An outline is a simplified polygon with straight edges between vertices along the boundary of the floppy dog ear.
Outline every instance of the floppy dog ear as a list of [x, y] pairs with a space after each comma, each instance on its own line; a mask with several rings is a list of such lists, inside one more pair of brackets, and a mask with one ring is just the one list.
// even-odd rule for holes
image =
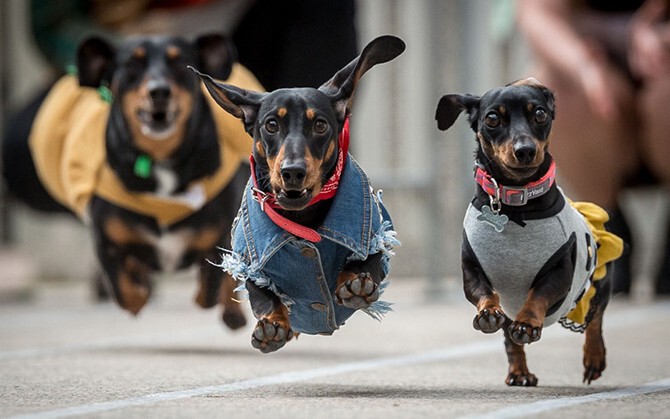
[[229, 113], [243, 121], [247, 132], [253, 136], [253, 128], [262, 100], [267, 94], [244, 89], [228, 84], [215, 81], [211, 76], [202, 73], [190, 66], [187, 67], [196, 73], [202, 80], [209, 93], [219, 106]]
[[477, 128], [478, 109], [480, 101], [480, 97], [471, 95], [449, 94], [442, 97], [439, 101], [437, 106], [435, 118], [439, 129], [444, 131], [451, 127], [459, 116], [461, 112], [466, 111], [469, 116], [469, 121], [472, 129], [476, 132]]
[[83, 41], [80, 45], [77, 52], [77, 65], [79, 82], [80, 86], [97, 88], [104, 82], [110, 83], [113, 66], [113, 62], [115, 54], [115, 48], [107, 41], [99, 37], [92, 37]]
[[237, 58], [237, 52], [232, 42], [225, 36], [218, 34], [211, 34], [198, 37], [195, 41], [195, 46], [198, 57], [198, 61], [197, 66], [205, 73], [211, 75], [214, 79], [225, 80], [230, 76], [233, 66]]
[[318, 88], [319, 90], [331, 98], [332, 105], [339, 120], [342, 121], [349, 115], [353, 97], [356, 86], [360, 78], [371, 68], [376, 65], [390, 61], [400, 55], [405, 49], [405, 43], [399, 38], [388, 35], [379, 37], [370, 42], [363, 50], [360, 55], [339, 71], [328, 81]]

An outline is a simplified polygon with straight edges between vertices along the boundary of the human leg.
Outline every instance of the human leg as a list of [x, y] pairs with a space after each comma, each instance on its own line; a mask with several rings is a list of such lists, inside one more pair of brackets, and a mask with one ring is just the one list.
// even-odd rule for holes
[[618, 197], [627, 177], [636, 170], [640, 159], [637, 149], [636, 114], [632, 112], [634, 100], [633, 88], [624, 76], [613, 70], [610, 78], [612, 95], [614, 99], [617, 117], [609, 120], [599, 115], [590, 108], [586, 96], [578, 86], [555, 71], [540, 65], [533, 74], [555, 92], [557, 103], [557, 115], [552, 127], [551, 149], [558, 165], [558, 172], [562, 185], [573, 199], [593, 202], [608, 210], [610, 217], [607, 228], [621, 237], [627, 245], [628, 250], [624, 256], [615, 262], [614, 292], [630, 293], [631, 275], [630, 254], [632, 250], [632, 235], [624, 214], [618, 204]]
[[[670, 166], [667, 161], [670, 151], [670, 139], [667, 135], [670, 131], [670, 121], [667, 114], [667, 106], [670, 101], [670, 77], [647, 81], [638, 96], [638, 106], [640, 117], [640, 128], [643, 134], [641, 140], [643, 159], [653, 174], [661, 183], [667, 192], [670, 193]], [[656, 294], [670, 295], [670, 213], [669, 222], [664, 239], [663, 249], [660, 253], [661, 257], [659, 263], [655, 286]]]

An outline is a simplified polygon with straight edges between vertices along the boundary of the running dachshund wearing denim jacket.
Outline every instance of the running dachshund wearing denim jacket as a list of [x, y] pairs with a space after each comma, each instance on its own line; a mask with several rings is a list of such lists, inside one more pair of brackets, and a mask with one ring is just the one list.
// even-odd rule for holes
[[278, 350], [297, 333], [330, 334], [358, 309], [377, 317], [389, 309], [387, 303], [378, 300], [387, 282], [388, 258], [396, 241], [390, 218], [378, 195], [373, 193], [366, 175], [348, 153], [349, 134], [348, 123], [354, 91], [359, 80], [374, 65], [392, 60], [404, 51], [404, 42], [392, 35], [375, 39], [366, 46], [360, 55], [319, 88], [292, 88], [263, 93], [242, 89], [217, 82], [206, 75], [199, 73], [212, 96], [222, 108], [244, 121], [247, 132], [253, 137], [252, 172], [234, 229], [232, 253], [224, 254], [222, 267], [245, 283], [253, 312], [258, 322], [252, 334], [252, 345], [265, 353]]
[[89, 223], [92, 230], [98, 258], [106, 278], [106, 284], [119, 306], [136, 315], [150, 299], [152, 273], [199, 266], [200, 287], [195, 299], [199, 307], [208, 308], [223, 304], [223, 322], [234, 330], [247, 323], [240, 305], [235, 299], [235, 282], [208, 261], [218, 257], [217, 247], [229, 246], [231, 228], [249, 171], [246, 160], [252, 146], [240, 121], [219, 108], [205, 92], [200, 80], [188, 70], [187, 65], [201, 65], [217, 77], [247, 88], [262, 88], [250, 72], [236, 62], [232, 43], [221, 35], [213, 34], [190, 40], [169, 36], [145, 36], [130, 38], [115, 46], [98, 36], [85, 40], [78, 49], [78, 74], [64, 76], [51, 90], [33, 122], [30, 142], [36, 170], [51, 196]]
[[517, 386], [536, 386], [538, 379], [528, 370], [523, 345], [539, 341], [543, 328], [557, 321], [575, 331], [586, 332], [583, 361], [584, 368], [583, 381], [588, 382], [599, 378], [606, 365], [604, 344], [601, 327], [603, 314], [611, 293], [611, 272], [607, 274], [607, 263], [621, 256], [622, 240], [605, 230], [606, 212], [593, 204], [569, 202], [555, 182], [555, 164], [548, 150], [551, 127], [555, 109], [553, 92], [530, 77], [492, 90], [481, 96], [453, 94], [442, 96], [435, 113], [439, 129], [445, 130], [451, 127], [462, 111], [466, 112], [477, 139], [475, 170], [477, 190], [465, 216], [462, 249], [462, 266], [465, 296], [479, 311], [473, 321], [474, 329], [491, 334], [502, 328], [509, 365], [506, 384]]

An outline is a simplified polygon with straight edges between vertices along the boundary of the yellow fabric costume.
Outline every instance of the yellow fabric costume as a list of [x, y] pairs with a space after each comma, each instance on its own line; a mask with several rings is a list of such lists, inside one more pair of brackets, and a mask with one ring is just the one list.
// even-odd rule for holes
[[[596, 254], [597, 262], [595, 271], [592, 278], [593, 282], [600, 280], [605, 277], [607, 270], [606, 264], [619, 258], [623, 251], [623, 240], [612, 233], [605, 230], [605, 224], [609, 219], [607, 212], [598, 206], [588, 202], [575, 202], [569, 201], [570, 205], [583, 215], [595, 239], [597, 246]], [[576, 305], [566, 316], [568, 321], [576, 325], [583, 325], [586, 321], [586, 317], [590, 307], [590, 303], [596, 292], [594, 286], [590, 286], [585, 292]], [[564, 325], [569, 328], [569, 323]]]
[[[221, 166], [217, 172], [190, 185], [188, 193], [178, 197], [159, 197], [155, 195], [128, 191], [106, 163], [105, 134], [111, 104], [102, 100], [97, 90], [79, 86], [76, 76], [69, 75], [61, 78], [52, 89], [39, 110], [33, 125], [29, 141], [37, 172], [46, 189], [58, 201], [86, 220], [88, 204], [94, 194], [121, 207], [155, 218], [160, 225], [167, 226], [186, 218], [219, 193], [228, 183], [243, 161], [247, 160], [251, 152], [252, 140], [244, 130], [242, 122], [219, 107], [209, 94], [205, 92], [217, 129], [221, 153]], [[262, 86], [249, 71], [237, 63], [226, 82], [250, 90], [263, 91]]]

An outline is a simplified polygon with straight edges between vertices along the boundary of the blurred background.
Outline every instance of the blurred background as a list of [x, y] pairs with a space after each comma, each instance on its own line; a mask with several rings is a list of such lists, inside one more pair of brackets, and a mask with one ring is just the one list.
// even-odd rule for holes
[[[392, 264], [394, 280], [413, 281], [425, 291], [426, 299], [440, 300], [452, 295], [462, 296], [460, 274], [460, 249], [462, 217], [474, 190], [472, 175], [474, 136], [462, 118], [448, 133], [437, 131], [434, 119], [435, 107], [440, 97], [448, 92], [482, 94], [489, 89], [528, 76], [530, 51], [515, 22], [515, 0], [356, 0], [353, 17], [358, 50], [377, 35], [394, 33], [407, 43], [407, 51], [392, 63], [377, 67], [365, 76], [357, 92], [352, 121], [352, 153], [366, 170], [375, 188], [384, 189], [384, 200], [392, 215], [402, 244]], [[97, 270], [88, 230], [73, 216], [64, 214], [45, 214], [31, 209], [11, 195], [4, 184], [0, 188], [0, 301], [29, 299], [31, 291], [45, 282], [68, 281], [90, 282]], [[45, 56], [38, 44], [58, 40], [53, 38], [40, 39], [33, 26], [40, 1], [4, 0], [0, 4], [0, 127], [5, 127], [9, 119], [53, 80], [58, 70], [53, 67], [57, 58]], [[628, 215], [636, 243], [633, 295], [642, 298], [651, 296], [651, 279], [662, 256], [659, 251], [666, 228], [667, 196], [657, 185], [627, 190], [620, 203]], [[139, 27], [179, 32], [219, 30], [232, 35], [256, 3], [250, 0], [196, 1], [211, 9], [207, 23], [184, 12], [172, 11], [171, 16], [159, 13], [134, 25], [116, 25], [113, 37], [131, 33]], [[71, 16], [75, 21], [63, 36], [79, 38], [90, 31], [91, 22]], [[150, 1], [116, 1], [117, 6], [127, 12]], [[67, 10], [68, 0], [51, 0], [51, 11]], [[240, 56], [252, 53], [239, 44]], [[558, 116], [562, 115], [558, 97]]]

